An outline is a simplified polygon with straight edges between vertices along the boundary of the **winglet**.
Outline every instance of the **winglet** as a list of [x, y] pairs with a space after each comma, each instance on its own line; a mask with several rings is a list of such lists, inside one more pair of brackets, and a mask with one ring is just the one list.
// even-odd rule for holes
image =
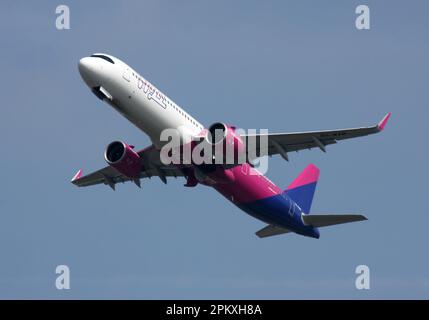
[[390, 112], [386, 114], [383, 118], [378, 124], [377, 127], [379, 131], [382, 131], [387, 123], [391, 115], [391, 112]]
[[72, 183], [80, 179], [82, 175], [83, 171], [81, 168], [74, 176], [71, 180]]

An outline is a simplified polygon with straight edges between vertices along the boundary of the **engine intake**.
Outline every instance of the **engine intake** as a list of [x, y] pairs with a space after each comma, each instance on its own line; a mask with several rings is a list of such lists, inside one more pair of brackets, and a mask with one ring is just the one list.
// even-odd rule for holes
[[237, 164], [245, 162], [245, 154], [246, 148], [240, 136], [235, 132], [235, 128], [219, 122], [211, 125], [208, 129], [206, 136], [206, 141], [213, 146], [213, 154], [215, 155], [215, 159], [221, 156], [223, 160], [222, 162], [228, 164]]
[[228, 129], [226, 125], [222, 123], [214, 123], [209, 127], [208, 132], [206, 137], [208, 142], [211, 144], [217, 144], [225, 139]]
[[124, 175], [130, 178], [140, 178], [141, 169], [140, 156], [135, 152], [131, 146], [121, 141], [114, 141], [108, 145], [105, 151], [104, 156], [106, 162], [111, 166]]

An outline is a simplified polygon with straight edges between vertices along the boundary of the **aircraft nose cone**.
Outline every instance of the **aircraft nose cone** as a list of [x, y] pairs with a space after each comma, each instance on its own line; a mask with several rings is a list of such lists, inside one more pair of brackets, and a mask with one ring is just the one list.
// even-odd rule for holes
[[96, 73], [97, 69], [95, 64], [93, 60], [89, 57], [86, 57], [79, 60], [78, 66], [79, 72], [81, 76], [88, 86], [92, 88], [96, 86]]
[[89, 74], [91, 69], [91, 65], [90, 58], [86, 57], [79, 60], [78, 67], [79, 71], [82, 76], [85, 75]]

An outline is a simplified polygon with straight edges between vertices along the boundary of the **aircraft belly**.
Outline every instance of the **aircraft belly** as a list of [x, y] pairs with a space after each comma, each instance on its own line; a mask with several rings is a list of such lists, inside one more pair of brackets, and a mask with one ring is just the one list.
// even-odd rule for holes
[[237, 205], [238, 207], [250, 215], [269, 224], [273, 224], [279, 226], [293, 230], [298, 226], [293, 216], [289, 215], [289, 208], [284, 202], [281, 195], [271, 197], [243, 204]]
[[282, 195], [283, 191], [246, 163], [228, 170], [233, 171], [236, 180], [230, 183], [215, 185], [214, 188], [229, 200], [241, 209], [250, 215], [269, 224], [275, 224], [283, 227], [292, 229], [298, 225], [294, 217], [289, 214], [289, 207], [287, 201]]

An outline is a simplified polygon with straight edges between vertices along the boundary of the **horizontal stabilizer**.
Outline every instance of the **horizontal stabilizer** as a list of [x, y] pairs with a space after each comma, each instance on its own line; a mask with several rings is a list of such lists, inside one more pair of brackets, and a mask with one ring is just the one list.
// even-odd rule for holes
[[302, 219], [305, 224], [310, 225], [314, 227], [322, 227], [353, 222], [368, 220], [365, 216], [361, 215], [346, 214], [344, 215], [329, 214], [321, 215], [315, 215], [302, 215]]
[[258, 237], [263, 238], [282, 234], [291, 232], [291, 231], [285, 228], [278, 227], [273, 225], [268, 225], [255, 233]]

